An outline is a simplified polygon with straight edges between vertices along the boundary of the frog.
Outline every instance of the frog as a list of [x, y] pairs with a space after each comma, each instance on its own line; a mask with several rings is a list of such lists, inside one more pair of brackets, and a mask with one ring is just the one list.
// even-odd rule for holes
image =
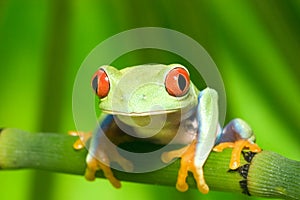
[[[91, 181], [95, 179], [95, 174], [100, 169], [115, 188], [121, 187], [120, 181], [115, 177], [111, 167], [112, 162], [118, 163], [124, 170], [129, 172], [134, 169], [133, 163], [118, 152], [117, 146], [125, 142], [136, 140], [165, 145], [169, 143], [183, 145], [175, 149], [163, 152], [160, 156], [161, 162], [170, 163], [174, 160], [180, 159], [180, 166], [177, 177], [176, 188], [182, 192], [187, 191], [189, 187], [186, 181], [189, 171], [193, 174], [198, 190], [205, 194], [210, 191], [205, 179], [203, 167], [211, 151], [220, 152], [227, 148], [233, 148], [228, 168], [234, 170], [240, 166], [240, 153], [245, 149], [255, 152], [260, 152], [261, 148], [255, 143], [255, 136], [250, 125], [240, 118], [232, 119], [226, 126], [221, 127], [219, 120], [218, 94], [216, 90], [209, 87], [199, 90], [190, 79], [189, 71], [184, 65], [175, 63], [176, 64], [145, 64], [118, 69], [109, 65], [102, 66], [96, 71], [91, 80], [91, 88], [98, 97], [101, 113], [99, 119], [99, 127], [92, 133], [86, 133], [75, 131], [69, 133], [80, 137], [72, 147], [79, 150], [85, 147], [89, 141], [88, 154], [86, 158], [86, 165], [85, 178]], [[154, 127], [158, 124], [159, 128]], [[159, 123], [164, 120], [163, 124]]]

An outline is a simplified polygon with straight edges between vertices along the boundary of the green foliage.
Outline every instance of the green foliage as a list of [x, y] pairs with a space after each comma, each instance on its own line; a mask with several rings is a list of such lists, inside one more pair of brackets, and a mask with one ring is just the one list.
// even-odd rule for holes
[[[300, 38], [300, 5], [299, 1], [216, 1], [117, 1], [67, 1], [51, 0], [26, 2], [18, 0], [8, 0], [1, 3], [0, 10], [0, 51], [1, 67], [0, 92], [1, 96], [0, 107], [0, 126], [15, 127], [34, 132], [48, 131], [65, 132], [76, 129], [72, 118], [72, 89], [77, 70], [86, 56], [98, 43], [115, 34], [128, 29], [144, 26], [156, 26], [174, 29], [190, 36], [204, 46], [216, 63], [223, 77], [227, 94], [227, 121], [234, 117], [240, 117], [249, 122], [255, 131], [258, 144], [265, 149], [271, 150], [292, 159], [300, 160], [300, 127], [299, 123], [300, 111], [300, 70], [299, 66]], [[201, 195], [195, 190], [182, 194], [171, 188], [125, 183], [121, 190], [114, 190], [104, 179], [92, 184], [84, 181], [82, 177], [77, 177], [32, 171], [22, 171], [20, 172], [0, 172], [0, 180], [6, 180], [0, 183], [1, 199], [42, 199], [81, 199], [94, 199], [108, 196], [112, 199], [131, 199], [138, 195], [141, 199], [164, 199], [168, 198], [185, 199], [212, 199], [219, 198], [238, 199], [247, 197], [234, 194], [212, 192], [207, 195]], [[187, 62], [175, 56], [162, 54], [158, 57], [153, 57], [153, 51], [128, 54], [114, 62], [121, 67], [150, 61], [156, 58], [165, 62]]]

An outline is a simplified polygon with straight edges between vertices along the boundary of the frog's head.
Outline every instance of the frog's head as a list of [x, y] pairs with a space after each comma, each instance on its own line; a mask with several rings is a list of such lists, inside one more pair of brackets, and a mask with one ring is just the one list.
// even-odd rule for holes
[[99, 107], [103, 112], [117, 115], [138, 116], [142, 116], [167, 113], [175, 112], [183, 109], [188, 110], [197, 104], [197, 89], [190, 81], [188, 70], [183, 66], [179, 64], [164, 65], [160, 64], [150, 64], [130, 67], [120, 70], [110, 66], [103, 66], [99, 68], [93, 77], [91, 83], [93, 89], [100, 99]]

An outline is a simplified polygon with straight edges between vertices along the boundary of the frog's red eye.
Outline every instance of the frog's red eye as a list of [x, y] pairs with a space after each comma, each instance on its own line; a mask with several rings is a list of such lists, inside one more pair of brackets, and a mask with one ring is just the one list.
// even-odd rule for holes
[[107, 96], [109, 92], [110, 86], [109, 79], [106, 73], [103, 69], [99, 69], [94, 75], [91, 82], [92, 87], [94, 91], [97, 95], [99, 98], [103, 98]]
[[184, 96], [188, 91], [189, 89], [190, 82], [189, 73], [184, 68], [178, 67], [173, 69], [167, 74], [165, 81], [165, 86], [168, 93], [173, 96], [178, 97]]

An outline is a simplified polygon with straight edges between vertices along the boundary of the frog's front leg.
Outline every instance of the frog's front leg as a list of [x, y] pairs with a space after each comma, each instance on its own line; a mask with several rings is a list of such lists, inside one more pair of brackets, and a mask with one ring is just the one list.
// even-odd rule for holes
[[[98, 170], [102, 170], [105, 176], [111, 183], [114, 187], [118, 188], [121, 186], [120, 182], [114, 175], [110, 167], [111, 162], [115, 162], [119, 164], [125, 171], [132, 171], [133, 167], [132, 163], [120, 155], [117, 149], [117, 145], [128, 140], [129, 140], [128, 136], [121, 131], [116, 124], [112, 115], [102, 114], [100, 117], [100, 125], [95, 132], [94, 132], [89, 145], [89, 151], [86, 160], [87, 165], [85, 173], [85, 178], [91, 181], [95, 179], [95, 175]], [[80, 137], [73, 146], [76, 149], [80, 149], [86, 145], [86, 141], [81, 141], [81, 139], [86, 140], [92, 135], [77, 132], [70, 132], [69, 134], [73, 135], [75, 134]]]
[[196, 108], [197, 134], [196, 138], [192, 142], [189, 146], [182, 149], [164, 153], [162, 156], [162, 160], [165, 162], [171, 161], [170, 160], [175, 157], [181, 157], [180, 167], [177, 180], [176, 187], [179, 191], [186, 191], [188, 188], [186, 181], [188, 175], [188, 171], [192, 172], [197, 184], [198, 190], [203, 193], [208, 193], [209, 189], [205, 181], [203, 171], [203, 166], [211, 151], [215, 143], [217, 133], [220, 131], [218, 120], [218, 96], [215, 90], [207, 88], [201, 92], [198, 97], [198, 104]]
[[255, 137], [251, 128], [246, 122], [241, 119], [236, 118], [231, 121], [226, 125], [221, 134], [220, 134], [216, 143], [217, 144], [213, 149], [214, 151], [219, 152], [223, 151], [223, 149], [228, 148], [233, 148], [230, 164], [229, 165], [230, 169], [237, 169], [240, 165], [240, 158], [241, 152], [244, 148], [248, 148], [250, 151], [255, 152], [260, 152], [261, 150], [255, 142]]
[[94, 180], [96, 171], [101, 170], [103, 171], [105, 177], [117, 188], [121, 187], [120, 180], [116, 179], [110, 167], [110, 162], [115, 162], [119, 164], [124, 170], [129, 172], [133, 170], [133, 164], [122, 156], [119, 153], [117, 149], [117, 145], [124, 142], [132, 140], [129, 135], [123, 133], [114, 120], [114, 116], [112, 115], [102, 114], [100, 117], [100, 126], [94, 134], [91, 140], [89, 151], [86, 161], [87, 162], [87, 166], [85, 174], [85, 178], [88, 180]]

